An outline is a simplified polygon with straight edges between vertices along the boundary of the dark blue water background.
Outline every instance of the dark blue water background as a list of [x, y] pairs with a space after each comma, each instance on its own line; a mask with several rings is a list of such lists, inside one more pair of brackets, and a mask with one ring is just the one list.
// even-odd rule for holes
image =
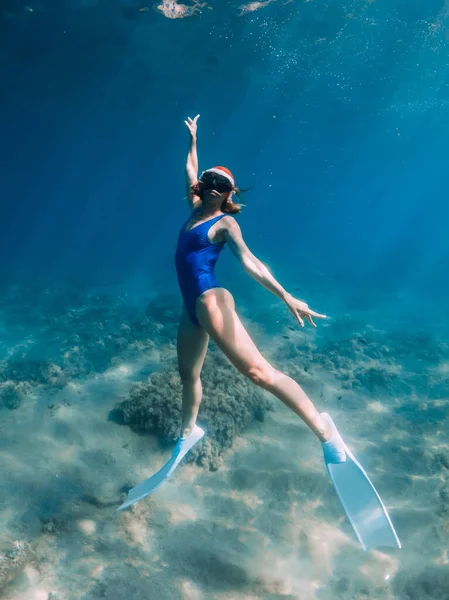
[[[0, 252], [3, 281], [64, 279], [100, 284], [139, 282], [155, 289], [176, 289], [173, 256], [178, 228], [185, 218], [183, 170], [188, 137], [182, 120], [201, 112], [199, 138], [200, 168], [224, 163], [233, 170], [241, 187], [255, 186], [246, 196], [247, 208], [240, 221], [250, 248], [286, 282], [297, 284], [307, 298], [311, 283], [338, 288], [356, 303], [368, 303], [381, 292], [389, 293], [398, 312], [405, 296], [427, 304], [424, 312], [447, 303], [447, 265], [449, 253], [447, 184], [448, 96], [448, 6], [440, 0], [400, 0], [352, 1], [278, 2], [242, 15], [239, 2], [214, 2], [190, 19], [166, 19], [158, 10], [138, 11], [146, 2], [122, 1], [42, 1], [37, 4], [5, 0], [0, 17]], [[234, 273], [239, 266], [226, 257], [221, 267], [225, 283], [248, 285]]]

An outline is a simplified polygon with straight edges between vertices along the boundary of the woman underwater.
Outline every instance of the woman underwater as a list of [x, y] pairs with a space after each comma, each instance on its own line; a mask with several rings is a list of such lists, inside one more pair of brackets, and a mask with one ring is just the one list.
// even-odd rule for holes
[[222, 248], [226, 243], [248, 274], [270, 291], [282, 299], [302, 328], [306, 319], [315, 328], [314, 318], [326, 320], [326, 316], [311, 310], [307, 304], [295, 298], [280, 285], [263, 263], [252, 254], [245, 243], [239, 226], [232, 215], [240, 212], [242, 206], [233, 202], [233, 195], [239, 192], [231, 172], [222, 166], [205, 170], [198, 179], [197, 134], [198, 115], [193, 119], [189, 118], [185, 123], [190, 133], [190, 143], [186, 166], [187, 197], [192, 213], [180, 231], [176, 256], [176, 265], [180, 289], [185, 303], [179, 326], [177, 345], [179, 371], [182, 383], [182, 416], [181, 433], [175, 453], [184, 455], [205, 433], [195, 424], [202, 397], [202, 386], [200, 376], [210, 337], [236, 368], [258, 386], [270, 392], [296, 413], [303, 420], [322, 443], [325, 454], [331, 452], [336, 462], [345, 462], [344, 445], [330, 418], [324, 413], [320, 414], [298, 383], [272, 366], [261, 354], [236, 314], [234, 300], [230, 292], [218, 284], [214, 274], [214, 268]]
[[283, 300], [302, 328], [306, 320], [315, 328], [314, 319], [328, 318], [310, 309], [306, 303], [295, 298], [280, 285], [261, 261], [252, 254], [245, 243], [239, 226], [232, 215], [240, 212], [241, 206], [233, 201], [233, 195], [239, 193], [231, 172], [225, 167], [208, 168], [198, 179], [198, 162], [196, 141], [198, 114], [193, 120], [189, 118], [185, 123], [190, 133], [190, 145], [186, 162], [187, 193], [191, 214], [180, 230], [175, 260], [179, 284], [184, 303], [178, 331], [177, 346], [179, 371], [182, 383], [182, 419], [180, 436], [170, 459], [158, 472], [129, 491], [127, 499], [117, 510], [123, 510], [153, 492], [170, 476], [187, 452], [203, 437], [205, 432], [196, 423], [202, 396], [201, 371], [211, 337], [235, 367], [255, 384], [270, 392], [296, 413], [312, 431], [321, 443], [328, 471], [342, 504], [364, 550], [384, 545], [397, 547], [401, 545], [382, 500], [364, 470], [344, 443], [330, 416], [319, 412], [297, 382], [275, 368], [262, 356], [239, 319], [231, 293], [219, 285], [214, 274], [214, 267], [226, 243], [247, 273], [263, 286]]

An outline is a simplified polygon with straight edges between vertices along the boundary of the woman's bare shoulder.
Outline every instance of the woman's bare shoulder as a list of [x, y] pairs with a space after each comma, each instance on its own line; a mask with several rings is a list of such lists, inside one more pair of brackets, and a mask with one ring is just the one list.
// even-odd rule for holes
[[195, 195], [188, 198], [189, 206], [192, 211], [195, 211], [201, 208], [202, 202], [200, 198]]
[[233, 215], [229, 214], [227, 214], [221, 219], [220, 223], [223, 227], [224, 228], [229, 230], [233, 228], [238, 227], [238, 224], [236, 220]]

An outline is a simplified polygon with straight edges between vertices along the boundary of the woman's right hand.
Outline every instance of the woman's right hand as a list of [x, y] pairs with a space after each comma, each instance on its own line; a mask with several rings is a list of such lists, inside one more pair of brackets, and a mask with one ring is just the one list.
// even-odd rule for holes
[[296, 319], [301, 327], [304, 327], [304, 318], [308, 321], [312, 327], [316, 327], [312, 317], [323, 319], [329, 318], [326, 315], [318, 313], [310, 309], [306, 303], [295, 298], [290, 295], [288, 295], [285, 300], [286, 303], [289, 309]]
[[184, 121], [192, 137], [192, 138], [196, 138], [197, 128], [197, 121], [200, 115], [199, 114], [192, 120], [189, 116], [186, 121]]

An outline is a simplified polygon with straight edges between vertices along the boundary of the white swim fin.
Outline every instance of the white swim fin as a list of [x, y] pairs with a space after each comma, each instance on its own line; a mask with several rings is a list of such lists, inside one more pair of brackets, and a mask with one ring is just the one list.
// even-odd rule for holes
[[153, 492], [168, 479], [173, 472], [190, 449], [203, 437], [205, 432], [199, 426], [195, 425], [190, 435], [186, 439], [179, 438], [171, 458], [159, 471], [149, 478], [129, 491], [127, 499], [116, 511], [121, 511], [131, 506], [135, 503], [151, 494]]
[[[322, 412], [323, 417], [330, 423], [334, 431], [333, 439], [329, 442], [334, 442], [335, 452], [330, 452], [329, 447], [322, 443], [325, 461], [329, 475], [348, 518], [364, 550], [368, 550], [379, 547], [386, 546], [401, 548], [401, 544], [387, 511], [379, 495], [364, 469], [351, 452], [341, 438], [330, 416]], [[345, 457], [341, 455], [344, 448]]]

